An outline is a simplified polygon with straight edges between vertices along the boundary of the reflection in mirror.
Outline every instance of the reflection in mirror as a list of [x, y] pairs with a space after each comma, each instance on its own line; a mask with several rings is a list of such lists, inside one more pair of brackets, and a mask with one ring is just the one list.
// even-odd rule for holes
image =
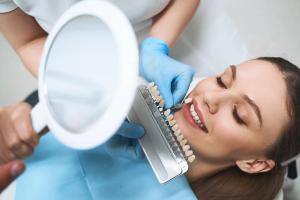
[[118, 75], [119, 57], [114, 39], [112, 34], [106, 25], [98, 18], [91, 16], [81, 16], [73, 19], [65, 25], [62, 28], [54, 40], [49, 52], [46, 63], [45, 82], [48, 104], [51, 114], [61, 126], [71, 132], [78, 133], [83, 131], [93, 124], [105, 111], [114, 95], [114, 89], [116, 88], [119, 77]]

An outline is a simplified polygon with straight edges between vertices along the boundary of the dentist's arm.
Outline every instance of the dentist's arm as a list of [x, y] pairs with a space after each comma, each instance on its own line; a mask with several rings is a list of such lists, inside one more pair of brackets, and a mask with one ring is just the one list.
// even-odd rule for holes
[[18, 8], [8, 13], [0, 13], [0, 32], [3, 33], [6, 38], [19, 56], [23, 63], [34, 76], [37, 76], [38, 72], [38, 68], [42, 51], [45, 41], [47, 34], [38, 24], [33, 17], [26, 14]]
[[200, 0], [172, 0], [166, 9], [156, 17], [150, 31], [150, 36], [163, 40], [167, 44], [172, 47], [176, 40], [183, 31], [194, 15], [199, 5]]
[[149, 37], [142, 42], [141, 49], [141, 53], [140, 72], [142, 76], [150, 82], [154, 82], [157, 84], [161, 94], [165, 101], [165, 107], [168, 108], [173, 106], [180, 102], [184, 97], [192, 80], [194, 73], [194, 69], [189, 66], [169, 57], [170, 46], [174, 44], [176, 40], [187, 25], [197, 10], [200, 0], [173, 0], [164, 11], [157, 16], [150, 31]]

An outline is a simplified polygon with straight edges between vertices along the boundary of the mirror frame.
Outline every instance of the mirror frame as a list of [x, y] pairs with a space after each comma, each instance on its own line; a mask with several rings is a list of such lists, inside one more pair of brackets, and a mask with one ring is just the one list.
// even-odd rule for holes
[[[123, 12], [111, 3], [106, 1], [90, 0], [77, 3], [65, 12], [59, 19], [53, 28], [46, 41], [40, 63], [39, 78], [39, 98], [41, 106], [46, 117], [47, 124], [52, 132], [60, 142], [72, 148], [79, 149], [88, 149], [93, 148], [105, 142], [116, 132], [123, 122], [128, 113], [134, 98], [138, 81], [139, 55], [138, 46], [135, 33], [129, 21]], [[83, 132], [74, 134], [62, 127], [55, 119], [51, 113], [47, 99], [48, 99], [47, 86], [45, 82], [45, 73], [48, 56], [51, 51], [51, 47], [55, 43], [55, 39], [66, 24], [78, 17], [83, 16], [83, 15], [96, 17], [104, 23], [110, 30], [115, 40], [115, 44], [117, 47], [119, 57], [120, 69], [118, 84], [114, 91], [114, 96], [104, 113], [102, 113], [98, 120]]]

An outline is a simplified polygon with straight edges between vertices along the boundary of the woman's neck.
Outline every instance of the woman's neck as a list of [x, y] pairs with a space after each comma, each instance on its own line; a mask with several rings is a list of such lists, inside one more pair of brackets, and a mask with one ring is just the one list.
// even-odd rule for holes
[[215, 174], [222, 170], [223, 170], [234, 165], [234, 163], [217, 163], [209, 162], [198, 159], [194, 161], [194, 162], [190, 167], [189, 165], [189, 169], [186, 175], [190, 183], [191, 182], [192, 182], [199, 179], [202, 179]]

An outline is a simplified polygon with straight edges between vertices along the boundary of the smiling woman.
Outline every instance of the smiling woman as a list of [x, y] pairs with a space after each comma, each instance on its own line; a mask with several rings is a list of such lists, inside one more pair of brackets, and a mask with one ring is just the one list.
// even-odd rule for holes
[[188, 96], [193, 99], [174, 115], [183, 135], [189, 142], [196, 155], [196, 159], [188, 172], [188, 179], [200, 200], [208, 199], [212, 200], [223, 199], [274, 199], [282, 185], [285, 168], [281, 166], [282, 162], [291, 158], [300, 152], [299, 111], [299, 95], [296, 91], [300, 91], [300, 72], [296, 66], [281, 58], [259, 58], [234, 66], [230, 66], [221, 74], [200, 81]]

